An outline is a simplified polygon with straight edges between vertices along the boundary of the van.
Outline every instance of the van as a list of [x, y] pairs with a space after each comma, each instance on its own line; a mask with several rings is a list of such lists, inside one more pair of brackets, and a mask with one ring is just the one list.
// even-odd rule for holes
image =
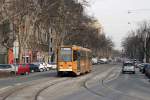
[[16, 64], [15, 66], [17, 70], [16, 74], [19, 75], [24, 74], [28, 75], [30, 73], [30, 69], [29, 64]]
[[126, 63], [123, 63], [122, 71], [123, 75], [125, 72], [133, 72], [131, 73], [135, 74], [135, 67], [133, 63], [129, 62], [124, 62]]

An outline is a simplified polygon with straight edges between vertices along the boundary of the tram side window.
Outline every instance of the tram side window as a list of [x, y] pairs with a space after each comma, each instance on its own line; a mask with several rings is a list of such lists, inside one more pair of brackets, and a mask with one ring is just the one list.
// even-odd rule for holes
[[86, 53], [88, 54], [88, 59], [91, 59], [92, 58], [92, 54], [90, 52]]
[[84, 56], [85, 56], [83, 51], [81, 51], [81, 57], [83, 60]]
[[73, 61], [79, 60], [81, 57], [81, 55], [79, 51], [73, 51]]
[[73, 51], [73, 61], [76, 61], [78, 57], [78, 52], [77, 51]]

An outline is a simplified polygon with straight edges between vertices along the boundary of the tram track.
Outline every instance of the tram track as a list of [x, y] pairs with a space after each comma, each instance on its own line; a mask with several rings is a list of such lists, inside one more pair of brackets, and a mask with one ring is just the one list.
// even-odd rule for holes
[[29, 88], [35, 85], [37, 85], [37, 83], [40, 84], [44, 82], [47, 84], [50, 84], [43, 87], [43, 88], [39, 90], [35, 96], [35, 99], [33, 100], [37, 100], [38, 94], [45, 89], [58, 83], [64, 81], [69, 80], [65, 78], [62, 78], [62, 80], [59, 80], [58, 79], [60, 78], [53, 78], [53, 80], [53, 81], [57, 81], [59, 82], [51, 82], [52, 80], [50, 81], [47, 80], [39, 82], [35, 82], [32, 84], [26, 84], [15, 87], [12, 89], [1, 94], [0, 93], [1, 97], [0, 100], [6, 100], [10, 98], [11, 98], [12, 95], [20, 92], [25, 89]]
[[[70, 78], [72, 79], [68, 81], [70, 81], [74, 79], [77, 80], [83, 78], [82, 76], [83, 76], [87, 77], [86, 76], [88, 77], [84, 80], [86, 81], [83, 81], [81, 82], [82, 86], [84, 86], [87, 90], [88, 88], [88, 86], [87, 88], [85, 84], [87, 83], [85, 82], [89, 80], [88, 79], [94, 76], [92, 75], [94, 73], [96, 74], [98, 73], [95, 73], [96, 71], [94, 69], [93, 73], [92, 74], [90, 74], [92, 73], [88, 74], [82, 75], [78, 77], [74, 78]], [[45, 91], [47, 89], [53, 86], [59, 84], [57, 83], [61, 83], [65, 81], [59, 81], [61, 82], [57, 82], [44, 87], [37, 92], [35, 96], [34, 100], [38, 100], [39, 97], [41, 93]]]
[[[59, 84], [59, 85], [63, 83], [64, 81], [66, 85], [67, 79], [68, 81], [68, 82], [72, 80], [73, 80], [75, 81], [73, 82], [78, 81], [78, 83], [82, 85], [82, 87], [83, 87], [88, 91], [95, 95], [97, 95], [103, 97], [104, 97], [104, 95], [100, 93], [98, 93], [89, 88], [87, 84], [89, 80], [90, 80], [96, 76], [100, 73], [102, 72], [102, 70], [106, 70], [106, 68], [103, 68], [101, 71], [97, 71], [95, 70], [91, 73], [90, 74], [82, 75], [78, 77], [74, 78], [70, 77], [72, 78], [68, 77], [62, 78], [56, 78], [55, 76], [54, 80], [49, 80], [48, 82], [48, 80], [44, 82], [44, 81], [39, 82], [38, 84], [46, 83], [45, 84], [45, 85], [39, 88], [37, 88], [39, 89], [35, 91], [31, 94], [33, 95], [27, 96], [29, 95], [26, 95], [22, 98], [31, 97], [30, 99], [20, 99], [23, 100], [40, 100], [40, 97], [42, 93], [51, 87], [55, 86]], [[20, 98], [16, 96], [19, 96], [18, 92], [19, 93], [20, 93], [27, 89], [31, 89], [35, 87], [31, 87], [35, 85], [36, 88], [38, 86], [36, 82], [34, 84], [30, 84], [29, 86], [29, 84], [23, 85], [20, 86], [15, 89], [10, 90], [12, 91], [7, 91], [7, 95], [6, 93], [2, 98], [2, 99], [0, 97], [0, 100], [16, 100], [15, 98]]]
[[[61, 80], [50, 84], [40, 89], [36, 94], [34, 100], [38, 100], [38, 98], [42, 92], [49, 88], [50, 87], [51, 87], [60, 83], [68, 80], [69, 79], [64, 79], [66, 80]], [[73, 79], [72, 77], [71, 79]]]
[[[105, 95], [102, 91], [98, 91], [98, 92], [92, 89], [88, 86], [88, 82], [92, 80], [93, 78], [93, 77], [97, 76], [98, 73], [96, 73], [84, 81], [83, 82], [83, 87], [92, 94], [98, 96], [102, 98], [106, 98], [106, 93]], [[101, 86], [105, 88], [110, 90], [110, 87], [109, 87], [105, 85], [105, 80], [107, 82], [114, 81], [112, 80], [117, 78], [116, 77], [115, 75], [114, 78], [110, 80], [109, 79], [110, 74], [111, 74], [114, 69], [112, 68], [111, 70], [107, 72], [107, 74], [103, 76], [103, 77], [98, 80], [99, 87], [100, 86]], [[111, 99], [110, 98], [110, 100], [111, 100]]]
[[[79, 81], [79, 80], [82, 81], [78, 83], [81, 84], [82, 87], [84, 85], [86, 89], [87, 88], [88, 89], [88, 87], [86, 87], [84, 84], [85, 82], [88, 81], [89, 78], [93, 77], [93, 75], [90, 74], [81, 75], [81, 76], [74, 78], [73, 77], [69, 79], [68, 81], [72, 81], [73, 80], [73, 82], [78, 80]], [[63, 83], [63, 82], [66, 82], [68, 80], [60, 81], [50, 84], [49, 85], [42, 88], [36, 93], [34, 100], [41, 100], [39, 98], [43, 91], [44, 92], [45, 90], [51, 87]], [[83, 81], [82, 78], [86, 81]], [[85, 77], [87, 77], [86, 79]], [[81, 79], [81, 80], [80, 79]]]
[[[8, 98], [13, 94], [27, 87], [30, 87], [28, 86], [22, 86], [16, 89], [11, 90], [3, 93], [2, 95], [4, 95], [4, 94], [6, 95], [1, 97], [3, 98], [0, 100], [7, 100], [7, 98]], [[6, 93], [7, 94], [5, 94], [5, 93]]]
[[106, 95], [105, 92], [102, 91], [104, 90], [100, 91], [96, 91], [90, 87], [89, 88], [88, 83], [91, 79], [92, 81], [92, 79], [96, 74], [91, 77], [90, 77], [84, 81], [83, 87], [92, 94], [98, 96], [102, 98], [107, 98], [109, 100], [117, 100], [108, 96], [109, 92], [111, 94], [112, 93], [117, 95], [114, 96], [119, 96], [127, 98], [125, 99], [128, 100], [144, 100], [144, 99], [131, 95], [123, 92], [119, 90], [113, 88], [106, 84], [108, 83], [115, 80], [119, 77], [120, 73], [119, 72], [114, 74], [117, 74], [115, 75], [110, 78], [110, 77], [112, 73], [110, 73], [114, 70], [111, 70], [111, 71], [107, 73], [108, 74], [104, 76], [104, 77], [99, 80], [98, 81], [99, 86], [100, 86], [104, 89], [106, 89], [104, 91], [106, 90], [109, 91]]
[[[127, 97], [131, 100], [145, 100], [136, 96], [131, 95], [122, 91], [116, 89], [106, 84], [108, 83], [115, 80], [119, 78], [119, 74], [121, 73], [118, 73], [113, 79], [107, 80], [107, 78], [106, 76], [103, 80], [99, 80], [99, 83], [102, 84], [103, 87], [113, 92], [114, 93], [119, 94], [117, 95], [121, 95]], [[130, 79], [132, 79], [131, 77]], [[110, 99], [112, 99], [111, 97]], [[108, 96], [108, 98], [109, 98], [109, 97]]]
[[[83, 80], [83, 87], [88, 91], [93, 94], [101, 97], [105, 97], [105, 95], [103, 93], [94, 91], [95, 90], [90, 89], [89, 85], [88, 87], [88, 82], [94, 78], [96, 76], [100, 76], [100, 75], [97, 74], [100, 72], [98, 72], [94, 73], [91, 77], [87, 78], [84, 82]], [[102, 82], [104, 78], [108, 77], [112, 70], [114, 70], [114, 68], [111, 69], [104, 73], [103, 74], [102, 72], [103, 76], [101, 74], [101, 78]]]
[[103, 97], [105, 96], [101, 93], [96, 92], [89, 88], [87, 85], [88, 80], [85, 80], [83, 83], [83, 87], [91, 93], [98, 96]]

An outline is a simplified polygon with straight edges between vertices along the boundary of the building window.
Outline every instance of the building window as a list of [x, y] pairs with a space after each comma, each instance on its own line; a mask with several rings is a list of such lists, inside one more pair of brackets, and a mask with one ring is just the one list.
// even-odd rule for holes
[[53, 50], [51, 47], [50, 49], [51, 53]]
[[53, 38], [51, 38], [51, 44], [53, 42]]

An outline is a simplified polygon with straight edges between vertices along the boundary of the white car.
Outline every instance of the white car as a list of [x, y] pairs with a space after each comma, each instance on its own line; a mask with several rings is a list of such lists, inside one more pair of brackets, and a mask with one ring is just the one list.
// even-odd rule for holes
[[52, 69], [56, 69], [57, 67], [57, 65], [56, 64], [52, 64], [51, 67]]
[[51, 64], [46, 63], [46, 66], [47, 70], [53, 69], [52, 68]]
[[97, 64], [98, 62], [98, 58], [92, 58], [92, 64]]
[[55, 63], [52, 63], [48, 64], [49, 68], [52, 69], [56, 69], [57, 68], [57, 64]]
[[39, 63], [39, 71], [41, 72], [46, 71], [46, 67], [41, 63], [40, 65]]
[[106, 64], [108, 63], [108, 59], [104, 58], [102, 58], [98, 60], [102, 61], [105, 65]]
[[122, 73], [124, 74], [126, 72], [133, 72], [131, 73], [135, 74], [135, 67], [133, 63], [129, 62], [125, 63], [124, 62], [122, 69]]
[[0, 71], [3, 72], [8, 72], [13, 73], [17, 72], [18, 69], [13, 65], [9, 64], [0, 64]]
[[41, 63], [37, 62], [33, 64], [38, 65], [39, 71], [42, 72], [46, 71], [47, 69], [46, 64], [45, 63]]

